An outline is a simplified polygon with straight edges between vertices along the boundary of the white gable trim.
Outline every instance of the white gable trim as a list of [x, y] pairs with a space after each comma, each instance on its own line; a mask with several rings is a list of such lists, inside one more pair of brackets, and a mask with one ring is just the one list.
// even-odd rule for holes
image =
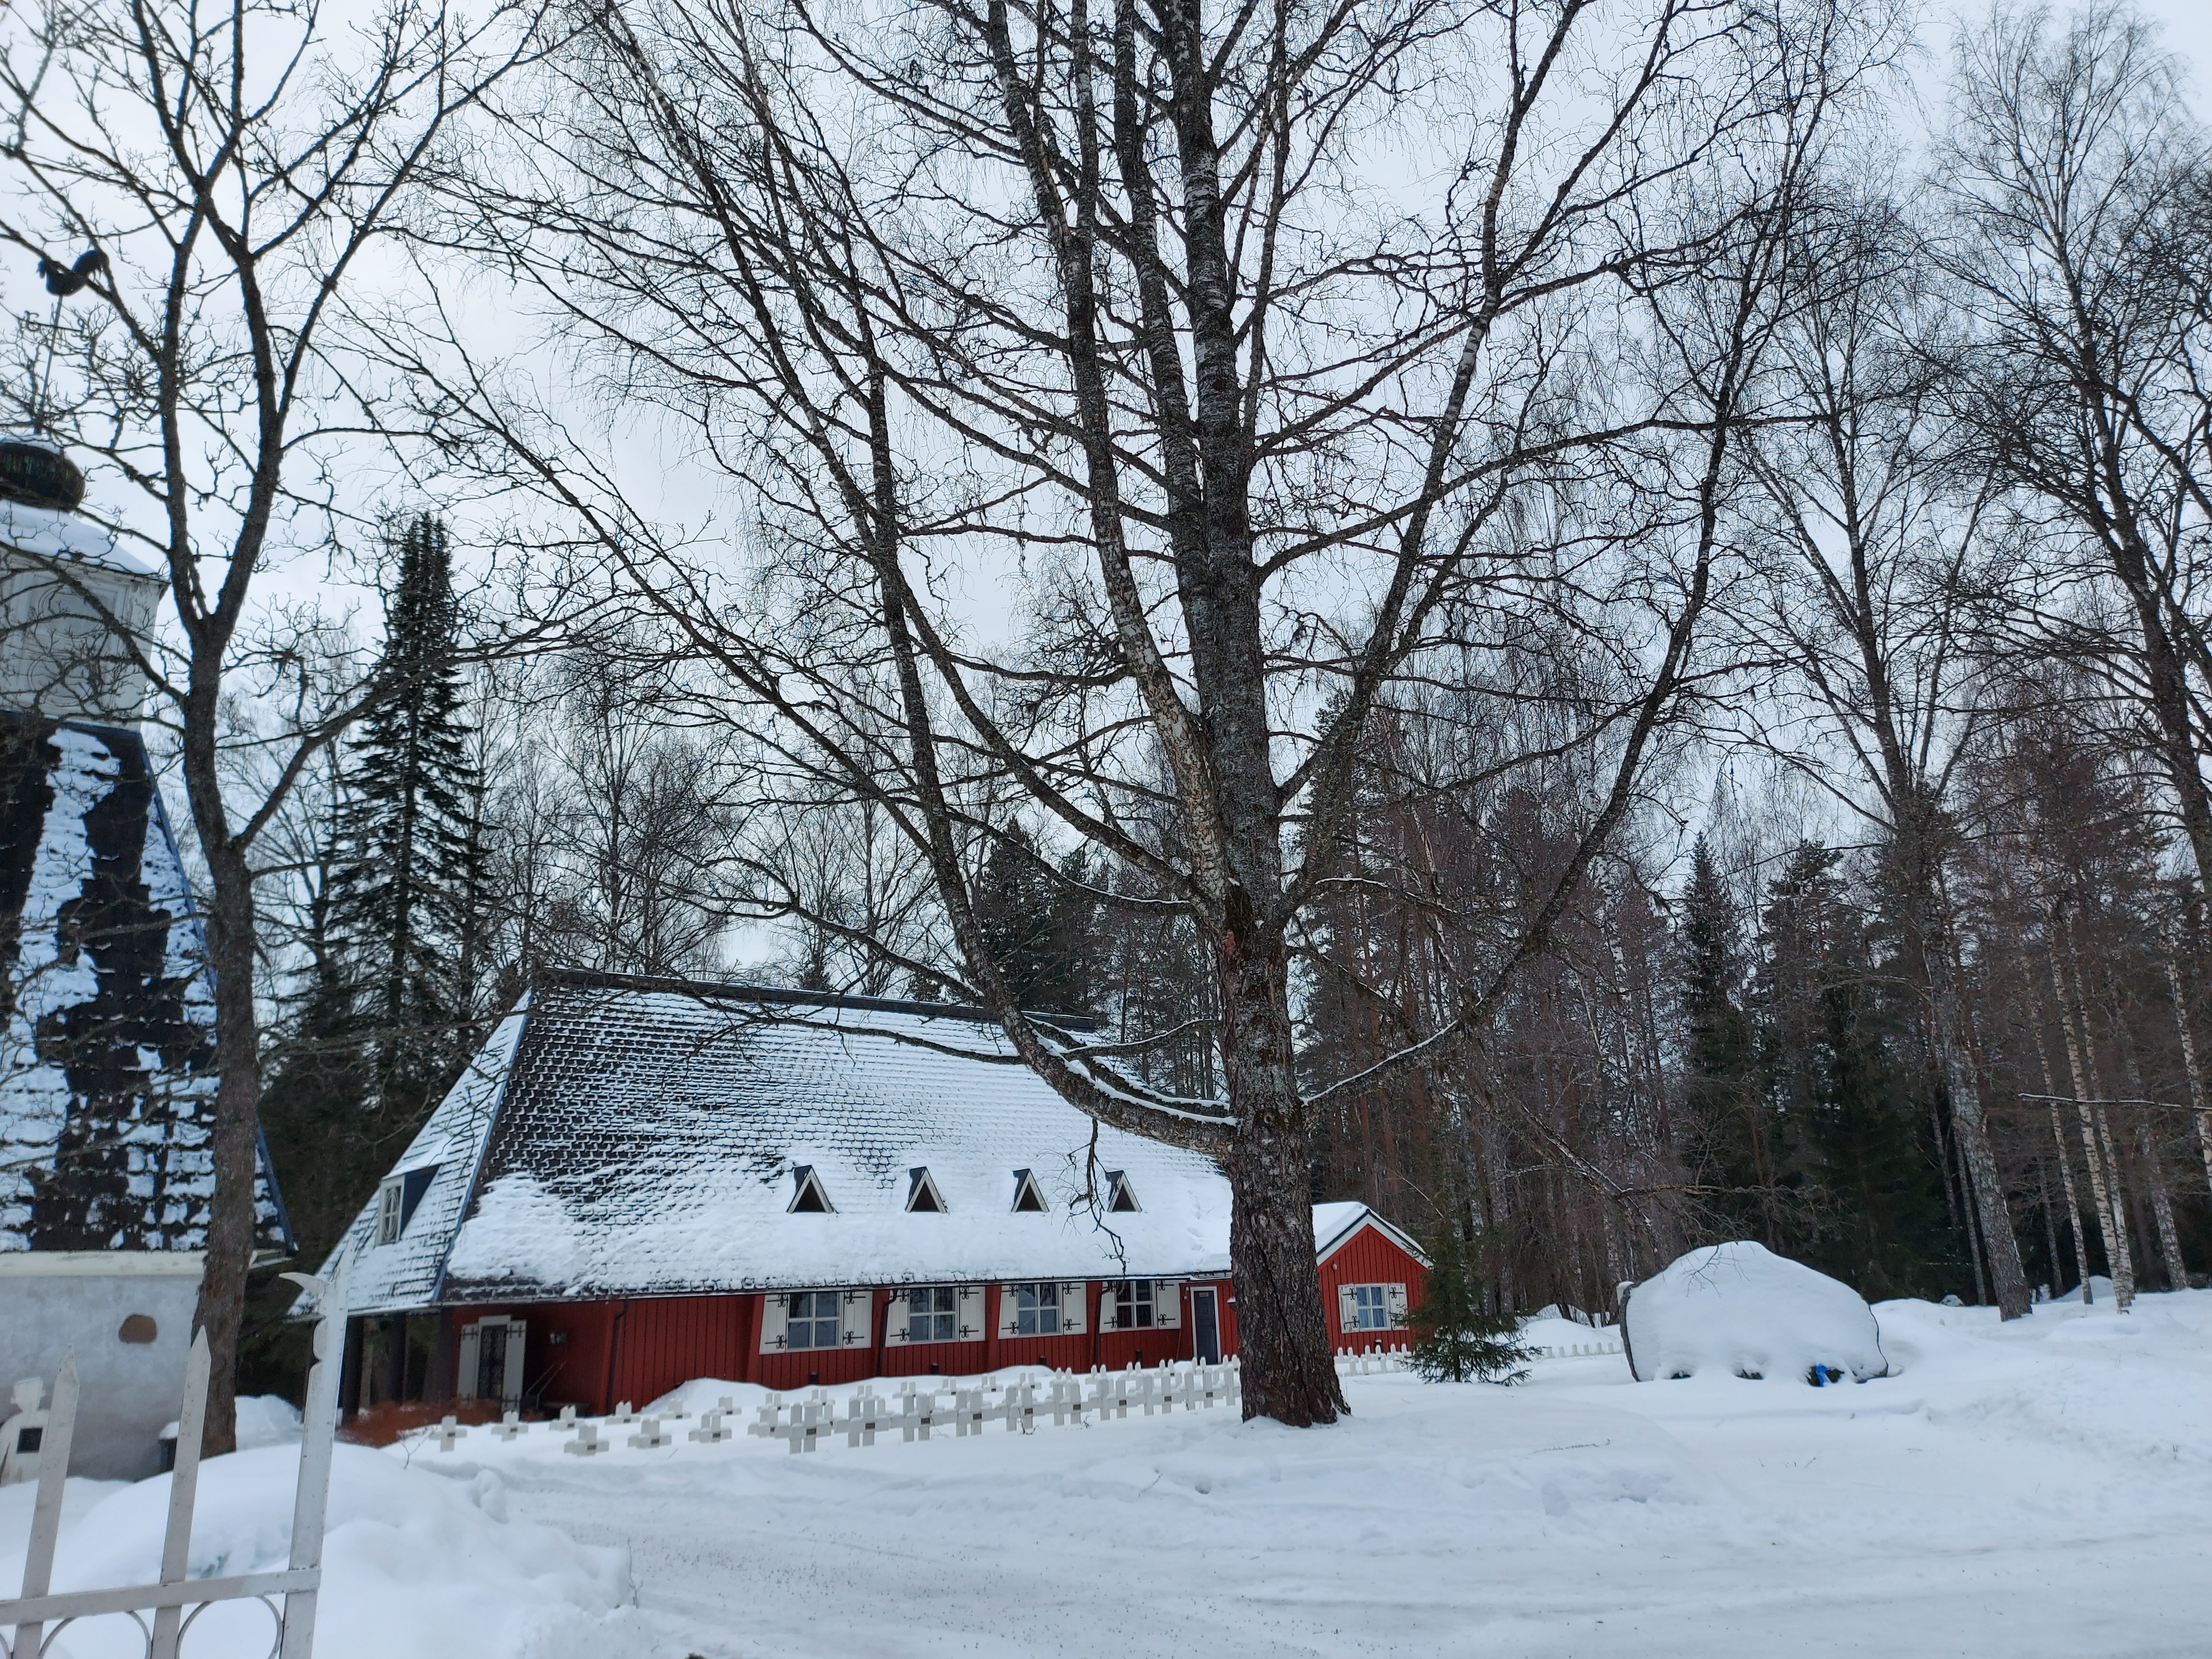
[[459, 1235], [477, 1200], [486, 1158], [505, 1101], [507, 1091], [528, 1036], [534, 999], [534, 991], [526, 988], [513, 1012], [520, 1017], [520, 1024], [486, 1111], [472, 1165], [453, 1221], [447, 1233], [439, 1254], [429, 1302], [433, 1307], [442, 1304], [453, 1249]]
[[1425, 1268], [1431, 1265], [1419, 1246], [1407, 1233], [1364, 1205], [1358, 1214], [1331, 1239], [1319, 1245], [1316, 1266], [1324, 1265], [1364, 1230], [1372, 1228], [1418, 1261]]

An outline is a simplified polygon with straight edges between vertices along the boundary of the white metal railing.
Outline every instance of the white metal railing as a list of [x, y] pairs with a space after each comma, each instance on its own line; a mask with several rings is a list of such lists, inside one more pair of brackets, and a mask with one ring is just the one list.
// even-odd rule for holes
[[1530, 1352], [1540, 1358], [1563, 1358], [1621, 1354], [1624, 1350], [1620, 1341], [1609, 1342], [1600, 1341], [1592, 1343], [1540, 1346], [1532, 1347]]
[[0, 1601], [0, 1654], [9, 1659], [42, 1659], [64, 1629], [79, 1620], [109, 1615], [126, 1615], [139, 1627], [147, 1659], [178, 1659], [181, 1643], [202, 1613], [220, 1601], [254, 1600], [269, 1610], [273, 1622], [270, 1659], [311, 1659], [337, 1407], [337, 1363], [331, 1356], [335, 1310], [345, 1308], [347, 1271], [342, 1269], [335, 1284], [305, 1274], [286, 1273], [316, 1296], [323, 1310], [315, 1327], [288, 1566], [279, 1571], [201, 1579], [188, 1578], [190, 1540], [210, 1370], [205, 1332], [197, 1334], [188, 1359], [159, 1577], [155, 1583], [55, 1593], [50, 1587], [80, 1387], [73, 1352], [65, 1356], [54, 1386], [40, 1459], [33, 1516], [20, 1597]]
[[[1003, 1423], [1008, 1431], [1032, 1432], [1042, 1425], [1082, 1427], [1109, 1420], [1241, 1404], [1241, 1370], [1235, 1358], [1214, 1364], [1185, 1361], [1086, 1373], [1056, 1371], [1044, 1379], [903, 1377], [890, 1393], [878, 1393], [874, 1379], [841, 1396], [823, 1386], [791, 1397], [770, 1392], [744, 1431], [751, 1437], [782, 1440], [792, 1453], [811, 1451], [842, 1435], [849, 1447], [871, 1446], [896, 1431], [902, 1443], [948, 1433], [961, 1438], [981, 1435], [990, 1424]], [[604, 1418], [580, 1417], [568, 1406], [556, 1420], [531, 1424], [509, 1409], [498, 1422], [477, 1425], [504, 1443], [534, 1432], [562, 1437], [561, 1451], [588, 1458], [624, 1444], [639, 1450], [677, 1446], [673, 1426], [690, 1420], [682, 1405], [647, 1414], [626, 1401]], [[1379, 1348], [1335, 1356], [1336, 1369], [1346, 1376], [1398, 1373], [1412, 1369], [1406, 1350]], [[742, 1415], [732, 1396], [725, 1395], [683, 1435], [689, 1442], [715, 1445], [735, 1437], [732, 1422]], [[421, 1432], [417, 1443], [450, 1455], [473, 1431], [452, 1415]], [[1620, 1353], [1619, 1344], [1592, 1343], [1535, 1348], [1540, 1358]]]

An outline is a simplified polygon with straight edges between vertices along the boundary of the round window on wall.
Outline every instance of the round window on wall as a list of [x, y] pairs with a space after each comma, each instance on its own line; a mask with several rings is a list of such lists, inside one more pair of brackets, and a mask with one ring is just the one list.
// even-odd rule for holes
[[158, 1336], [158, 1328], [154, 1317], [142, 1313], [132, 1313], [123, 1321], [118, 1331], [118, 1340], [125, 1344], [143, 1345], [154, 1343]]

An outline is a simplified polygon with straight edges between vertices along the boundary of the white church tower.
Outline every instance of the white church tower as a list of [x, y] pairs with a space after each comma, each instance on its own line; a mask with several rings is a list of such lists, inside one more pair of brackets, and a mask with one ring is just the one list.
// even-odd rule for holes
[[[85, 476], [58, 447], [40, 438], [0, 438], [0, 1419], [14, 1415], [5, 1390], [20, 1378], [52, 1382], [65, 1351], [75, 1351], [84, 1389], [70, 1473], [110, 1478], [150, 1474], [161, 1462], [160, 1429], [173, 1413], [196, 1303], [213, 1180], [210, 1139], [215, 1109], [214, 1008], [203, 932], [141, 727], [149, 688], [140, 655], [151, 641], [167, 579], [82, 514]], [[262, 1244], [282, 1249], [286, 1231], [263, 1152]], [[17, 1426], [0, 1419], [0, 1481], [27, 1472], [25, 1460], [7, 1458]]]
[[86, 485], [83, 473], [58, 447], [44, 438], [0, 435], [0, 709], [135, 726], [143, 714], [149, 687], [137, 655], [149, 646], [167, 574], [121, 545], [115, 535], [79, 515]]

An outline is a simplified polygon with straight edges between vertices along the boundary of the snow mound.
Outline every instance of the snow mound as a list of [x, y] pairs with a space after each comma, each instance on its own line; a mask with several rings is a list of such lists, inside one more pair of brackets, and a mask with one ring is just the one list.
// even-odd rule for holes
[[1874, 1312], [1850, 1287], [1752, 1242], [1738, 1241], [1695, 1249], [1680, 1257], [1654, 1278], [1636, 1285], [1627, 1301], [1623, 1324], [1632, 1370], [1639, 1382], [1711, 1373], [1808, 1382], [1864, 1381], [1890, 1373]]
[[[580, 1546], [555, 1527], [507, 1521], [505, 1489], [498, 1475], [485, 1470], [469, 1483], [408, 1468], [378, 1451], [342, 1443], [335, 1447], [315, 1650], [319, 1659], [444, 1659], [464, 1632], [470, 1654], [511, 1659], [607, 1650], [589, 1644], [631, 1597], [627, 1551]], [[202, 1464], [187, 1575], [200, 1578], [281, 1569], [286, 1565], [299, 1458], [296, 1449], [281, 1445], [210, 1459]], [[52, 1583], [58, 1591], [151, 1582], [157, 1577], [172, 1481], [165, 1475], [121, 1487], [82, 1510], [66, 1506]], [[267, 1650], [271, 1618], [258, 1602], [216, 1604], [195, 1620], [187, 1652], [247, 1655]], [[73, 1626], [53, 1644], [54, 1659], [139, 1659], [143, 1637], [129, 1620], [112, 1617]], [[0, 1553], [0, 1585], [20, 1583], [22, 1541], [13, 1540], [13, 1556]]]
[[235, 1430], [237, 1448], [240, 1450], [298, 1443], [302, 1437], [301, 1409], [279, 1395], [241, 1396], [235, 1401]]
[[[2115, 1293], [2112, 1280], [2103, 1275], [2092, 1275], [2088, 1281], [2093, 1305], [2108, 1305], [2113, 1303]], [[2071, 1289], [2052, 1298], [2053, 1302], [2081, 1304], [2083, 1300], [2082, 1286], [2078, 1284]]]

